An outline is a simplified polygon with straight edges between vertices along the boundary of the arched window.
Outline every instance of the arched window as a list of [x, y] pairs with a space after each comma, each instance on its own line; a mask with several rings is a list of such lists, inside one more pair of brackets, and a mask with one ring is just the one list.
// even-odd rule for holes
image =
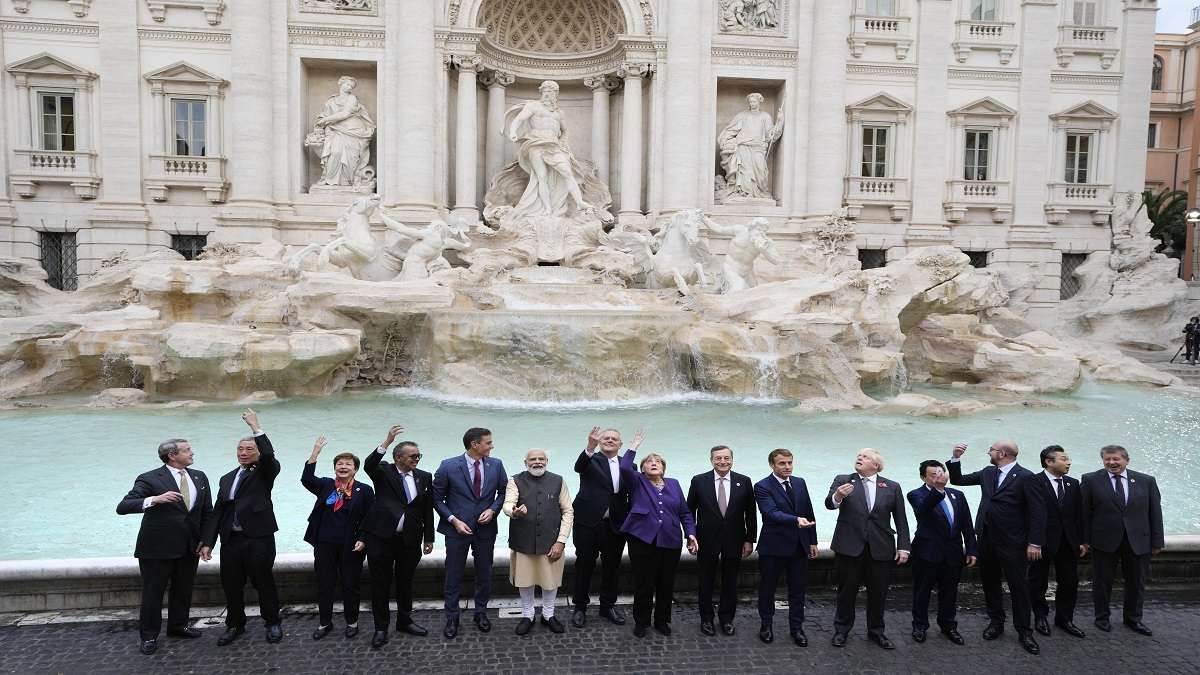
[[1157, 91], [1162, 89], [1162, 79], [1164, 64], [1163, 60], [1160, 56], [1156, 55], [1153, 58], [1153, 63], [1151, 89]]

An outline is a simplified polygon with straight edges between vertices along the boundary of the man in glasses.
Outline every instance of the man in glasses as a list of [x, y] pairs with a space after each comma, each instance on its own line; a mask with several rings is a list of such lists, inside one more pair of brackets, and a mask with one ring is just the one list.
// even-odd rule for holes
[[397, 614], [397, 631], [416, 636], [426, 636], [427, 629], [415, 623], [411, 617], [413, 576], [422, 555], [432, 553], [434, 536], [432, 474], [416, 468], [422, 456], [418, 444], [409, 440], [398, 444], [392, 454], [393, 464], [382, 460], [388, 448], [405, 429], [398, 425], [390, 428], [384, 442], [365, 459], [364, 469], [375, 485], [376, 497], [373, 507], [363, 520], [361, 537], [365, 539], [370, 575], [373, 620], [375, 629], [371, 645], [377, 649], [388, 641], [390, 591], [393, 578], [396, 586]]

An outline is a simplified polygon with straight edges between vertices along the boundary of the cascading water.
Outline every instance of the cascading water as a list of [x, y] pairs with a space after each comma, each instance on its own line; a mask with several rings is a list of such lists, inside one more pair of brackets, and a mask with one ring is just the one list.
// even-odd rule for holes
[[897, 359], [894, 369], [892, 371], [890, 379], [890, 396], [895, 397], [901, 394], [909, 388], [909, 381], [908, 372], [902, 356]]

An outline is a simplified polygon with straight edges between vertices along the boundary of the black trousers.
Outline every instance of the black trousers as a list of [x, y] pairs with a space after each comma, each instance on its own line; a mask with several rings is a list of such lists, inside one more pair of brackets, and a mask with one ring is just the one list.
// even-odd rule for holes
[[758, 611], [762, 625], [771, 625], [775, 611], [775, 596], [780, 575], [786, 575], [787, 581], [789, 611], [788, 615], [790, 632], [793, 634], [803, 629], [805, 606], [808, 562], [806, 546], [802, 546], [795, 556], [772, 556], [759, 554], [759, 584]]
[[962, 566], [961, 558], [954, 561], [931, 562], [913, 556], [911, 560], [913, 582], [912, 625], [913, 629], [927, 630], [930, 626], [928, 612], [931, 592], [936, 588], [938, 597], [937, 625], [943, 630], [957, 629], [956, 608], [959, 582], [961, 578]]
[[1185, 360], [1192, 361], [1200, 360], [1200, 339], [1194, 339], [1189, 341], [1185, 341]]
[[856, 603], [859, 587], [865, 582], [867, 589], [867, 624], [869, 632], [882, 632], [884, 628], [884, 609], [886, 602], [890, 573], [895, 564], [894, 560], [877, 561], [873, 559], [865, 547], [863, 553], [857, 556], [835, 555], [835, 570], [838, 580], [838, 585], [834, 624], [835, 632], [848, 633], [854, 624]]
[[220, 577], [227, 604], [226, 626], [234, 628], [244, 627], [246, 622], [244, 595], [244, 587], [248, 580], [258, 593], [261, 616], [267, 626], [280, 624], [280, 603], [278, 593], [273, 577], [273, 565], [276, 553], [274, 535], [253, 538], [234, 531], [229, 537], [224, 539], [221, 546]]
[[574, 588], [572, 601], [576, 609], [586, 610], [590, 600], [590, 586], [597, 559], [601, 561], [601, 583], [599, 597], [599, 604], [602, 609], [613, 606], [616, 602], [618, 594], [619, 569], [626, 542], [625, 535], [616, 531], [608, 518], [603, 518], [601, 522], [593, 526], [579, 526], [574, 529], [574, 542], [576, 550], [576, 561], [574, 569]]
[[651, 623], [670, 623], [672, 615], [672, 604], [675, 574], [681, 554], [680, 549], [662, 548], [652, 544], [648, 544], [635, 537], [629, 537], [630, 557], [635, 586], [633, 613], [636, 624], [645, 626]]
[[1026, 550], [1022, 547], [1003, 548], [994, 546], [988, 539], [980, 539], [979, 544], [979, 561], [981, 582], [983, 587], [988, 616], [991, 623], [1003, 626], [1006, 617], [1003, 597], [1002, 578], [1008, 583], [1012, 607], [1014, 627], [1019, 631], [1031, 631], [1031, 610], [1029, 586], [1027, 576]]
[[333, 607], [336, 591], [340, 589], [344, 607], [343, 614], [347, 624], [357, 624], [360, 608], [360, 598], [359, 585], [363, 566], [364, 554], [354, 552], [352, 542], [318, 542], [314, 549], [314, 565], [317, 582], [319, 615], [319, 625], [329, 627], [332, 623]]
[[181, 630], [188, 627], [193, 584], [199, 560], [198, 556], [188, 555], [180, 558], [170, 559], [139, 559], [139, 566], [142, 582], [142, 599], [140, 615], [140, 633], [143, 640], [156, 639], [161, 630], [161, 612], [164, 593], [169, 587], [168, 604], [168, 630]]
[[1093, 592], [1094, 614], [1096, 620], [1110, 619], [1110, 600], [1118, 562], [1122, 568], [1124, 587], [1123, 620], [1129, 622], [1142, 621], [1145, 584], [1149, 569], [1151, 554], [1137, 555], [1132, 551], [1127, 538], [1123, 538], [1116, 552], [1105, 552], [1092, 548], [1091, 552], [1093, 557]]
[[716, 580], [719, 572], [721, 587], [719, 605], [716, 614], [722, 624], [732, 622], [736, 613], [737, 593], [737, 579], [741, 562], [741, 543], [734, 543], [726, 545], [715, 544], [706, 549], [702, 546], [697, 559], [699, 578], [698, 598], [700, 618], [704, 622], [712, 622], [714, 618], [713, 603], [713, 592]]
[[388, 630], [390, 615], [389, 601], [391, 596], [391, 587], [394, 582], [397, 604], [396, 626], [406, 626], [413, 623], [412, 617], [413, 575], [422, 556], [421, 542], [411, 545], [406, 544], [401, 536], [382, 538], [368, 533], [366, 540], [367, 559], [371, 571], [370, 576], [372, 613], [375, 630]]
[[1072, 623], [1078, 595], [1078, 549], [1063, 537], [1059, 543], [1057, 550], [1053, 556], [1045, 556], [1029, 564], [1028, 577], [1032, 610], [1034, 617], [1048, 617], [1049, 607], [1045, 597], [1048, 586], [1050, 567], [1054, 568], [1057, 583], [1055, 601], [1055, 623]]

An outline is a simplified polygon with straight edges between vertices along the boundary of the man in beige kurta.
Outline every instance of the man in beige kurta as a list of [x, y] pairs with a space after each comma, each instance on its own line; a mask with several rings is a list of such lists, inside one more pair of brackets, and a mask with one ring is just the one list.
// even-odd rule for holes
[[565, 542], [571, 531], [573, 516], [571, 500], [565, 481], [559, 475], [547, 472], [548, 458], [544, 450], [532, 449], [527, 452], [524, 462], [526, 470], [510, 478], [502, 511], [510, 517], [510, 582], [519, 590], [522, 606], [522, 618], [516, 629], [517, 635], [525, 635], [532, 629], [535, 617], [534, 586], [542, 587], [542, 623], [556, 633], [564, 633], [565, 627], [554, 615], [556, 594], [563, 578]]

